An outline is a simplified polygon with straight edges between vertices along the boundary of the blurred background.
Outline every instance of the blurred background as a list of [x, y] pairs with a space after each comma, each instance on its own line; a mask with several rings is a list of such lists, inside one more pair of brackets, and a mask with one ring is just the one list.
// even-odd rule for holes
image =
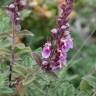
[[[64, 71], [60, 73], [62, 76], [63, 77], [69, 76], [73, 76], [74, 80], [72, 81], [74, 86], [77, 87], [78, 87], [82, 77], [88, 74], [91, 74], [96, 75], [96, 0], [75, 0], [74, 4], [74, 8], [71, 14], [70, 15], [70, 23], [72, 31], [71, 34], [74, 40], [74, 49], [70, 50], [70, 51], [68, 54], [68, 67], [66, 72]], [[27, 0], [28, 8], [22, 12], [21, 17], [22, 21], [21, 22], [22, 30], [26, 29], [30, 31], [34, 34], [34, 37], [27, 36], [23, 37], [21, 37], [19, 42], [23, 42], [26, 46], [30, 46], [33, 51], [43, 46], [43, 45], [46, 41], [49, 36], [50, 38], [50, 30], [56, 26], [56, 18], [58, 15], [58, 8], [59, 4], [64, 0]], [[4, 10], [4, 6], [5, 6], [11, 2], [11, 0], [0, 0], [0, 32], [10, 32], [11, 30], [10, 22], [9, 18]], [[3, 40], [4, 41], [0, 40], [0, 47], [4, 46], [8, 46], [8, 39], [4, 38]], [[84, 96], [86, 95], [81, 95]]]

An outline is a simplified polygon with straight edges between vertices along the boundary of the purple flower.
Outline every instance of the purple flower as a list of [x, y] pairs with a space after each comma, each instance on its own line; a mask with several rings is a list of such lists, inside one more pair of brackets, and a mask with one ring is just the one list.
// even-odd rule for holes
[[52, 29], [51, 32], [53, 36], [53, 41], [51, 41], [52, 43], [49, 42], [45, 43], [45, 45], [43, 49], [42, 55], [43, 59], [42, 57], [42, 63], [41, 65], [42, 69], [52, 71], [56, 71], [54, 70], [60, 69], [64, 66], [66, 66], [67, 60], [67, 54], [69, 50], [73, 48], [73, 40], [70, 34], [70, 30], [69, 28], [70, 26], [68, 22], [69, 21], [68, 17], [72, 10], [72, 6], [73, 0], [66, 0], [66, 5], [62, 4], [61, 6], [61, 10], [60, 14], [61, 12], [60, 16], [58, 16], [57, 20], [57, 24], [58, 24], [56, 28]]
[[51, 42], [47, 42], [46, 44], [45, 42], [45, 45], [43, 49], [42, 56], [44, 58], [49, 58], [49, 57], [51, 53]]
[[73, 47], [73, 39], [71, 38], [67, 38], [67, 42], [66, 40], [68, 48], [68, 49], [72, 49]]
[[56, 33], [57, 35], [58, 29], [55, 28], [50, 31], [55, 35]]
[[21, 27], [20, 26], [20, 11], [21, 11], [25, 8], [26, 4], [26, 1], [24, 0], [14, 0], [10, 5], [6, 7], [7, 13], [8, 13], [11, 20], [12, 24], [15, 29], [15, 31], [19, 31]]
[[68, 4], [72, 4], [74, 0], [66, 0], [67, 5]]
[[25, 0], [14, 0], [14, 3], [17, 7], [19, 12], [20, 11], [21, 11], [25, 8], [26, 4], [27, 1]]
[[73, 47], [73, 39], [71, 38], [61, 38], [61, 50], [64, 52], [68, 52], [70, 48], [71, 50]]

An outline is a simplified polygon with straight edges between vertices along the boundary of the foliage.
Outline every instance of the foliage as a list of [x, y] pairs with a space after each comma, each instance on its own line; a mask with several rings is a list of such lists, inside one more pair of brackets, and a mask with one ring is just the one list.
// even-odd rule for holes
[[[11, 59], [11, 42], [11, 27], [9, 18], [4, 10], [5, 9], [0, 8], [0, 96], [95, 96], [96, 94], [96, 49], [96, 44], [93, 43], [88, 41], [79, 52], [78, 51], [82, 45], [85, 40], [85, 38], [82, 39], [81, 36], [82, 35], [78, 36], [79, 33], [76, 33], [77, 29], [80, 29], [77, 27], [76, 29], [76, 23], [74, 23], [79, 21], [77, 20], [83, 21], [79, 24], [85, 24], [90, 30], [88, 34], [92, 32], [95, 27], [95, 23], [93, 22], [89, 24], [88, 18], [90, 20], [94, 18], [95, 18], [95, 14], [94, 9], [96, 5], [94, 2], [96, 1], [94, 0], [84, 0], [87, 2], [86, 6], [84, 1], [83, 3], [83, 0], [80, 0], [76, 1], [76, 7], [79, 13], [76, 19], [72, 21], [74, 33], [72, 33], [75, 42], [74, 49], [69, 52], [69, 58], [68, 67], [56, 72], [45, 72], [39, 68], [39, 67], [36, 63], [33, 56], [31, 55], [35, 52], [42, 52], [40, 46], [44, 45], [42, 44], [50, 34], [49, 30], [56, 24], [55, 19], [56, 19], [57, 11], [56, 3], [52, 4], [51, 2], [51, 4], [47, 2], [45, 5], [48, 6], [48, 10], [46, 11], [50, 10], [53, 14], [51, 18], [42, 17], [34, 8], [30, 10], [24, 10], [24, 12], [22, 12], [22, 24], [21, 22], [22, 27], [22, 31], [18, 33], [17, 34], [17, 43], [15, 46], [16, 62], [13, 66], [12, 80], [13, 86], [12, 88], [9, 88], [9, 84], [8, 80], [9, 76], [9, 66]], [[0, 4], [5, 5], [4, 6], [11, 2], [9, 1], [11, 0], [0, 0]], [[18, 80], [19, 84], [15, 85], [13, 84], [17, 82]], [[74, 57], [74, 53], [75, 55], [77, 51], [79, 53]], [[93, 6], [92, 8], [88, 8], [88, 6]], [[75, 26], [75, 30], [74, 31], [74, 26]], [[29, 46], [30, 44], [31, 48]], [[83, 11], [82, 9], [83, 6]], [[29, 30], [31, 31], [26, 31]], [[83, 30], [78, 30], [81, 31]]]

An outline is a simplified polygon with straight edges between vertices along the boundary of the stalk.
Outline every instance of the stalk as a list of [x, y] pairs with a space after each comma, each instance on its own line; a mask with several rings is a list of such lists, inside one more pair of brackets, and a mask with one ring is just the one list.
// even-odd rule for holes
[[9, 87], [12, 87], [12, 78], [13, 66], [15, 63], [15, 50], [14, 52], [15, 46], [15, 33], [16, 35], [15, 31], [14, 22], [12, 20], [12, 47], [11, 48], [12, 52], [11, 57], [11, 61], [9, 67], [9, 72], [10, 70], [9, 77]]
[[12, 25], [12, 47], [11, 50], [12, 48], [11, 62], [10, 60], [9, 71], [10, 71], [9, 76], [9, 87], [12, 87], [13, 86], [12, 82], [12, 78], [13, 66], [15, 63], [15, 53], [14, 48], [15, 50], [15, 45], [16, 41], [15, 40], [16, 36], [16, 32], [20, 31], [20, 13], [19, 12], [23, 10], [24, 8], [25, 10], [26, 2], [27, 1], [17, 0], [13, 0], [13, 2], [7, 6], [6, 7], [7, 12], [10, 18]]

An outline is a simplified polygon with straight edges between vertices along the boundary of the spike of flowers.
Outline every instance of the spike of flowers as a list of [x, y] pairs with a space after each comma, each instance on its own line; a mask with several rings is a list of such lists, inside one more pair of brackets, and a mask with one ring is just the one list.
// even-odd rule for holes
[[21, 11], [25, 8], [26, 4], [26, 0], [13, 0], [13, 2], [9, 5], [6, 7], [7, 13], [8, 13], [11, 20], [13, 26], [15, 30], [16, 31], [20, 31], [21, 28], [20, 23], [20, 11]]
[[20, 31], [20, 26], [21, 28], [20, 23], [20, 11], [21, 11], [25, 8], [26, 4], [26, 1], [24, 0], [13, 0], [13, 2], [9, 5], [6, 7], [7, 12], [10, 18], [12, 25], [12, 46], [11, 47], [12, 51], [11, 54], [12, 52], [11, 57], [12, 57], [10, 62], [9, 69], [9, 87], [13, 87], [12, 78], [13, 66], [15, 63], [16, 62], [15, 57], [15, 50], [14, 52], [16, 42], [15, 37], [16, 39], [16, 32]]
[[54, 71], [58, 69], [60, 69], [64, 66], [66, 66], [67, 60], [67, 53], [69, 50], [69, 49], [73, 48], [73, 39], [71, 38], [70, 31], [69, 26], [70, 28], [68, 21], [69, 21], [68, 17], [70, 14], [72, 10], [73, 4], [73, 0], [66, 0], [66, 5], [64, 4], [61, 5], [61, 9], [60, 12], [61, 10], [60, 14], [61, 13], [59, 17], [58, 15], [57, 22], [57, 27], [51, 30], [52, 34], [52, 35], [54, 39], [53, 41], [47, 41], [44, 46], [42, 53], [42, 57], [43, 57], [42, 63], [41, 65], [42, 69], [49, 71]]

